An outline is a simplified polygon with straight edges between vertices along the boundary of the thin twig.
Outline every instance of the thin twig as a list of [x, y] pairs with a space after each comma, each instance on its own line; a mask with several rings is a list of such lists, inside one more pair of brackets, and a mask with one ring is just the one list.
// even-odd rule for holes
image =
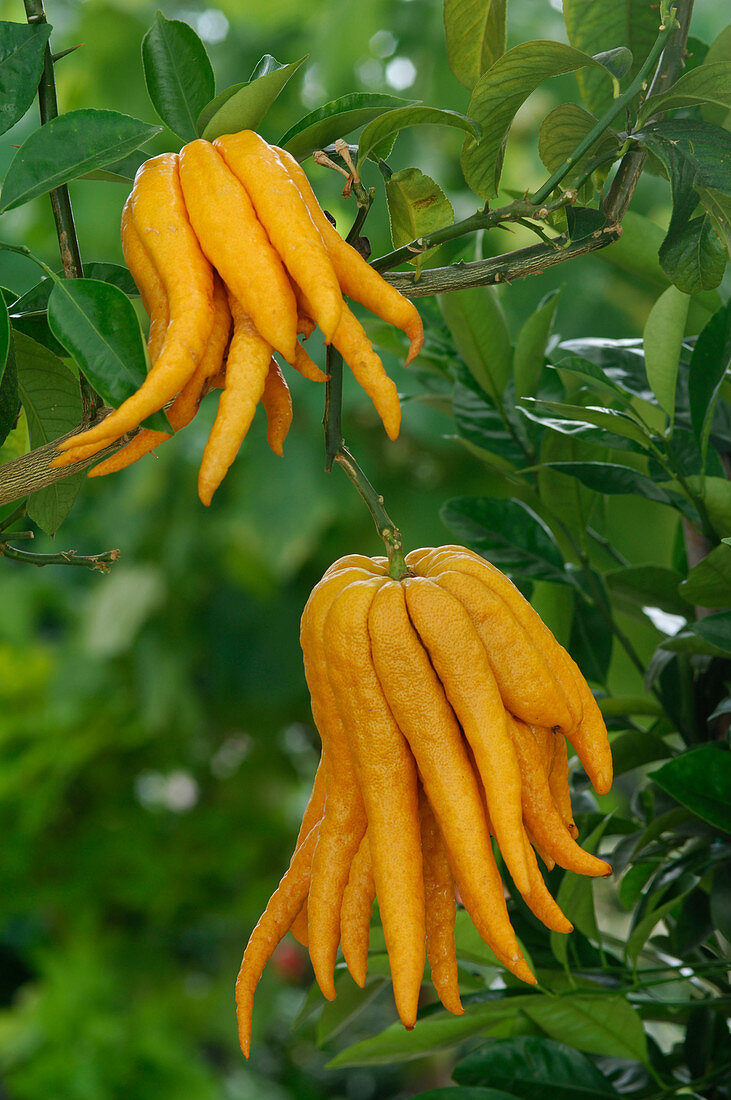
[[[50, 198], [65, 278], [83, 278], [83, 268], [69, 192], [67, 185], [61, 185], [50, 192]], [[43, 72], [38, 91], [40, 118], [42, 126], [59, 116], [54, 71], [54, 58], [49, 41], [45, 47]], [[101, 405], [102, 401], [81, 372], [79, 376], [85, 422], [91, 420], [96, 409]], [[43, 0], [23, 0], [28, 22], [34, 24], [47, 23]]]
[[120, 553], [119, 549], [114, 549], [97, 555], [83, 556], [78, 555], [76, 551], [64, 551], [54, 554], [31, 553], [19, 550], [11, 546], [6, 542], [0, 542], [0, 555], [10, 559], [40, 567], [51, 565], [67, 565], [83, 567], [102, 572], [108, 573], [112, 565], [118, 560]]

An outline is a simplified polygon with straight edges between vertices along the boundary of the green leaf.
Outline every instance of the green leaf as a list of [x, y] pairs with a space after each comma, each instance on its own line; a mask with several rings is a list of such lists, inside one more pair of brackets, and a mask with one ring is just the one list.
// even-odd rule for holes
[[714, 927], [718, 929], [726, 939], [731, 940], [731, 867], [727, 864], [718, 867], [714, 875], [710, 901], [711, 915]]
[[456, 345], [457, 349], [477, 384], [498, 404], [509, 377], [512, 363], [512, 350], [508, 328], [502, 308], [494, 288], [486, 286], [455, 291], [439, 296], [439, 307]]
[[[326, 1003], [323, 1008], [317, 1025], [317, 1042], [319, 1046], [331, 1040], [338, 1034], [362, 1011], [366, 1008], [387, 982], [387, 978], [381, 975], [369, 976], [364, 989], [358, 987], [347, 972], [339, 972], [335, 978], [336, 996], [335, 1000]], [[371, 960], [369, 958], [369, 969], [372, 969]]]
[[539, 516], [519, 500], [493, 500], [486, 498], [456, 497], [446, 502], [440, 513], [443, 520], [466, 544], [482, 552], [495, 564], [524, 576], [565, 582], [567, 578], [561, 553], [550, 530]]
[[[269, 109], [287, 83], [307, 58], [306, 55], [293, 63], [281, 65], [270, 58], [273, 65], [260, 75], [254, 75], [250, 81], [234, 85], [225, 90], [203, 108], [197, 122], [197, 133], [210, 142], [224, 134], [235, 133], [245, 129], [256, 130]], [[260, 62], [254, 72], [266, 67]]]
[[731, 62], [718, 62], [709, 64], [703, 64], [680, 77], [678, 81], [665, 92], [646, 99], [640, 108], [637, 118], [637, 124], [641, 126], [653, 115], [682, 107], [691, 107], [708, 103], [717, 105], [727, 110], [731, 109]]
[[0, 25], [0, 134], [4, 133], [23, 117], [35, 98], [43, 69], [45, 48], [52, 29], [48, 23], [18, 23], [3, 21]]
[[587, 680], [605, 686], [612, 652], [612, 633], [606, 629], [606, 620], [596, 607], [587, 605], [584, 601], [579, 599], [575, 603], [568, 648]]
[[666, 504], [672, 504], [672, 499], [667, 492], [645, 475], [635, 469], [611, 463], [599, 462], [560, 462], [551, 464], [553, 468], [577, 478], [584, 484], [598, 492], [610, 494], [634, 494]]
[[451, 71], [460, 82], [471, 90], [479, 78], [504, 53], [506, 45], [506, 14], [507, 0], [444, 0], [444, 20], [447, 56]]
[[[592, 406], [579, 406], [562, 403], [525, 398], [525, 403], [528, 409], [546, 410], [566, 419], [582, 424], [601, 428], [603, 432], [610, 432], [638, 443], [642, 448], [646, 448], [649, 441], [648, 436], [639, 423], [629, 414], [608, 408]], [[552, 426], [556, 426], [553, 421], [547, 421]], [[597, 442], [602, 439], [598, 435]]]
[[279, 146], [285, 148], [301, 162], [315, 151], [363, 126], [387, 111], [409, 105], [412, 101], [380, 93], [365, 93], [359, 92], [345, 95], [318, 108], [302, 118], [289, 129], [278, 142]]
[[[599, 121], [595, 116], [578, 105], [567, 103], [554, 108], [542, 122], [539, 130], [538, 151], [544, 165], [551, 174], [562, 165]], [[560, 185], [564, 189], [571, 187], [574, 181], [585, 172], [588, 161], [597, 156], [607, 155], [620, 148], [620, 142], [614, 131], [607, 129], [599, 136], [590, 149], [572, 168]], [[586, 201], [594, 192], [590, 180], [582, 190], [580, 197]]]
[[4, 301], [0, 305], [0, 383], [2, 380], [7, 363], [10, 344], [11, 333], [10, 324], [10, 319], [7, 306]]
[[680, 903], [682, 899], [692, 891], [698, 883], [694, 876], [692, 881], [685, 890], [663, 903], [650, 910], [633, 928], [626, 945], [626, 956], [630, 961], [632, 965], [636, 964], [642, 950], [655, 927], [662, 920]]
[[415, 105], [395, 109], [382, 114], [368, 123], [361, 134], [358, 149], [357, 166], [358, 170], [374, 148], [403, 129], [419, 125], [439, 125], [459, 128], [476, 139], [481, 131], [472, 119], [455, 111], [420, 105]]
[[691, 294], [714, 289], [722, 280], [727, 260], [726, 245], [717, 232], [715, 220], [707, 215], [694, 218], [677, 228], [671, 227], [659, 253], [661, 265], [666, 275], [681, 291]]
[[659, 770], [650, 773], [650, 778], [678, 802], [712, 825], [727, 832], [731, 832], [731, 753], [719, 745], [705, 745], [686, 752], [663, 765]]
[[696, 173], [694, 182], [728, 193], [731, 189], [731, 134], [721, 127], [695, 119], [672, 119], [653, 123], [633, 135], [634, 139], [646, 145], [661, 158], [668, 168], [668, 147], [692, 165]]
[[[81, 422], [82, 404], [78, 380], [64, 363], [40, 344], [23, 334], [15, 332], [14, 343], [18, 372], [18, 387], [20, 399], [26, 415], [31, 448], [35, 449], [64, 435]], [[83, 471], [29, 495], [27, 513], [47, 534], [54, 534], [70, 510], [84, 478]]]
[[[595, 941], [599, 941], [599, 934], [594, 907], [593, 880], [589, 878], [566, 873], [562, 878], [556, 898], [557, 903], [567, 917], [586, 937]], [[551, 951], [559, 962], [568, 970], [568, 936], [551, 931], [550, 938]], [[601, 839], [611, 820], [611, 814], [600, 822], [585, 839], [581, 839], [581, 847], [595, 855]]]
[[[554, 461], [572, 461], [576, 460], [579, 449], [575, 439], [570, 436], [549, 430], [541, 441], [539, 454], [540, 464], [537, 475], [539, 495], [542, 501], [550, 501], [550, 507], [555, 514], [561, 516], [563, 522], [581, 541], [585, 536], [585, 528], [591, 513], [595, 496], [575, 478], [563, 476], [545, 464]], [[567, 628], [573, 608], [565, 608], [568, 613]]]
[[702, 498], [712, 524], [717, 531], [731, 530], [731, 481], [724, 477], [702, 476], [691, 476], [686, 479], [688, 486]]
[[640, 606], [649, 606], [656, 607], [671, 614], [687, 615], [691, 611], [688, 605], [678, 592], [679, 586], [683, 580], [683, 575], [675, 570], [657, 565], [640, 565], [618, 568], [604, 574], [604, 580], [611, 593]]
[[522, 1010], [551, 1037], [589, 1053], [632, 1060], [646, 1063], [648, 1059], [647, 1045], [641, 1018], [636, 1010], [624, 997], [611, 995], [596, 997], [580, 994], [573, 997], [552, 998], [536, 997]]
[[[658, 11], [645, 0], [617, 0], [611, 3], [587, 3], [583, 0], [564, 0], [563, 13], [569, 40], [572, 46], [592, 55], [611, 46], [624, 46], [631, 51], [633, 62], [629, 75], [631, 80], [650, 52], [658, 33]], [[596, 71], [586, 69], [579, 72], [577, 76], [582, 97], [591, 111], [598, 114], [603, 113], [611, 104], [611, 89]]]
[[102, 168], [93, 170], [83, 174], [82, 179], [106, 182], [119, 182], [128, 183], [133, 181], [139, 168], [148, 158], [150, 154], [146, 151], [138, 150], [120, 159], [116, 160]]
[[592, 1100], [619, 1095], [588, 1057], [570, 1046], [539, 1036], [525, 1035], [514, 1038], [492, 1041], [469, 1054], [458, 1063], [453, 1073], [453, 1079], [463, 1086], [487, 1084], [510, 1089], [511, 1095], [531, 1100], [540, 1097], [560, 1096], [565, 1100]]
[[15, 155], [6, 175], [0, 199], [0, 210], [4, 211], [18, 207], [33, 198], [77, 178], [92, 169], [98, 168], [117, 160], [145, 143], [162, 129], [115, 111], [82, 109], [69, 112], [51, 120], [30, 135]]
[[689, 625], [689, 630], [724, 653], [731, 655], [731, 612], [722, 612], [705, 617]]
[[661, 738], [647, 730], [631, 730], [612, 740], [612, 754], [614, 774], [618, 776], [637, 767], [660, 760], [665, 760], [671, 755], [671, 751]]
[[524, 323], [518, 336], [513, 357], [513, 375], [516, 399], [527, 396], [531, 396], [536, 392], [544, 366], [546, 349], [557, 310], [560, 290], [552, 290], [542, 299], [535, 311]]
[[[84, 265], [85, 278], [111, 283], [117, 286], [129, 296], [138, 296], [139, 292], [127, 268], [121, 265], [102, 261], [92, 261]], [[55, 281], [49, 277], [44, 277], [31, 289], [11, 303], [11, 316], [15, 317], [30, 312], [45, 311]]]
[[[454, 222], [454, 211], [447, 197], [436, 182], [417, 168], [407, 168], [392, 174], [386, 182], [386, 193], [392, 241], [395, 249]], [[418, 253], [412, 262], [416, 265], [418, 275], [425, 259], [434, 249]]]
[[407, 1032], [400, 1023], [394, 1023], [378, 1035], [359, 1042], [341, 1052], [329, 1063], [327, 1068], [338, 1068], [347, 1066], [388, 1064], [418, 1058], [438, 1050], [448, 1048], [474, 1035], [487, 1033], [500, 1024], [515, 1018], [517, 1013], [537, 997], [533, 995], [507, 997], [503, 994], [487, 994], [484, 1003], [467, 1004], [464, 1016], [456, 1017], [444, 1011], [438, 1011], [418, 1020], [413, 1030]]
[[[145, 380], [149, 366], [147, 351], [138, 319], [133, 307], [124, 292], [112, 284], [84, 278], [58, 281], [53, 288], [48, 303], [48, 319], [52, 333], [74, 358], [91, 385], [104, 399], [106, 403], [116, 407], [137, 391]], [[171, 430], [164, 412], [157, 412], [145, 421], [146, 426], [165, 431]]]
[[0, 448], [14, 427], [18, 412], [19, 405], [18, 376], [13, 341], [8, 327], [8, 350], [2, 372], [0, 374]]
[[716, 547], [690, 571], [687, 578], [680, 586], [680, 594], [688, 603], [711, 608], [722, 608], [731, 607], [731, 545], [722, 544]]
[[643, 334], [643, 343], [645, 355], [645, 367], [649, 383], [660, 405], [668, 415], [672, 424], [675, 410], [675, 396], [680, 355], [690, 302], [688, 295], [671, 286], [656, 300], [646, 322]]
[[726, 305], [716, 312], [698, 336], [689, 367], [688, 384], [691, 420], [694, 434], [704, 463], [714, 410], [718, 399], [722, 382], [731, 362], [731, 300]]
[[570, 72], [588, 65], [607, 71], [591, 57], [562, 43], [546, 41], [533, 41], [516, 46], [503, 55], [481, 76], [474, 89], [469, 108], [470, 117], [478, 123], [481, 129], [481, 138], [469, 137], [465, 140], [461, 160], [465, 180], [473, 191], [486, 200], [496, 197], [501, 173], [506, 141], [515, 114], [531, 93], [548, 78]]
[[160, 119], [184, 142], [190, 142], [198, 137], [196, 121], [201, 111], [215, 94], [215, 79], [211, 63], [203, 43], [189, 24], [178, 20], [169, 20], [158, 9], [151, 26], [142, 38], [142, 58], [145, 82], [150, 99]]
[[727, 251], [731, 251], [731, 196], [714, 189], [701, 186], [696, 181], [694, 185], [704, 208], [713, 221], [721, 240], [725, 242]]

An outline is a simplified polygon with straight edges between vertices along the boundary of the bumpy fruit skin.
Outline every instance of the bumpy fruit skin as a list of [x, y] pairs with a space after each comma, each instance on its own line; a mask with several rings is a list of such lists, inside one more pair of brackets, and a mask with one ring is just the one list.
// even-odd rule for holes
[[177, 154], [167, 153], [147, 160], [138, 171], [133, 188], [132, 221], [165, 289], [169, 305], [170, 319], [160, 354], [139, 390], [98, 425], [60, 444], [60, 450], [117, 438], [135, 427], [148, 416], [162, 408], [177, 395], [195, 371], [204, 354], [213, 326], [213, 269], [203, 253], [188, 219], [179, 178], [179, 159]]
[[[399, 1016], [407, 1027], [413, 1026], [426, 949], [437, 994], [449, 1012], [461, 1014], [454, 933], [455, 889], [483, 939], [506, 968], [529, 985], [536, 982], [515, 938], [492, 846], [491, 833], [529, 909], [553, 932], [568, 934], [573, 928], [545, 886], [536, 857], [588, 875], [608, 875], [610, 866], [577, 846], [570, 800], [566, 738], [577, 734], [589, 768], [607, 778], [608, 738], [588, 685], [544, 625], [534, 631], [535, 613], [500, 572], [463, 547], [424, 548], [407, 555], [408, 574], [397, 581], [389, 576], [387, 559], [352, 554], [335, 561], [315, 588], [303, 613], [301, 640], [314, 717], [323, 742], [323, 756], [291, 866], [246, 951], [239, 980], [239, 1025], [245, 1050], [248, 1054], [253, 991], [274, 940], [291, 927], [308, 946], [319, 984], [327, 997], [334, 996], [333, 968], [339, 939], [349, 971], [358, 985], [365, 986], [371, 909], [378, 900]], [[545, 699], [522, 677], [540, 676]], [[541, 717], [546, 724], [531, 726], [513, 712]]]
[[232, 295], [237, 299], [264, 339], [290, 362], [294, 361], [297, 333], [296, 301], [282, 262], [257, 216], [247, 191], [222, 158], [217, 148], [201, 139], [185, 145], [180, 155], [180, 179], [190, 222], [209, 261], [217, 270]]
[[[232, 320], [227, 300], [238, 302], [254, 331], [304, 378], [321, 383], [328, 378], [301, 345], [319, 325], [328, 343], [332, 342], [374, 404], [390, 439], [398, 438], [401, 420], [399, 396], [363, 328], [343, 300], [343, 291], [407, 333], [410, 341], [408, 363], [423, 345], [423, 328], [417, 309], [378, 274], [330, 225], [299, 165], [284, 151], [271, 146], [251, 130], [209, 141], [197, 138], [178, 153], [153, 157], [140, 168], [121, 218], [124, 255], [150, 318], [148, 346], [151, 369], [138, 391], [101, 422], [60, 443], [52, 467], [80, 464], [123, 441], [124, 446], [87, 473], [94, 478], [126, 468], [189, 424], [209, 390], [223, 389], [214, 445], [206, 450], [199, 480], [199, 496], [208, 505], [236, 450], [234, 422], [246, 423], [248, 406], [262, 401], [268, 421], [267, 441], [279, 456], [292, 420], [291, 393], [278, 364], [273, 360], [262, 389], [259, 357], [254, 355], [248, 374], [235, 353], [228, 383], [226, 364]], [[174, 432], [140, 430], [144, 418], [164, 407]], [[252, 386], [245, 396], [239, 383], [247, 376]], [[246, 428], [238, 428], [239, 444]]]
[[272, 349], [259, 333], [237, 300], [229, 294], [229, 301], [234, 327], [228, 355], [224, 389], [219, 400], [218, 411], [201, 462], [198, 481], [199, 498], [206, 505], [210, 505], [213, 496], [235, 458], [252, 422], [256, 408], [263, 395], [271, 361]]
[[406, 365], [413, 360], [423, 346], [423, 326], [418, 311], [411, 301], [403, 296], [381, 277], [363, 258], [358, 251], [342, 239], [330, 223], [322, 210], [303, 170], [293, 156], [285, 150], [277, 149], [284, 166], [297, 186], [310, 214], [322, 237], [332, 262], [343, 293], [361, 304], [387, 322], [403, 330], [409, 338], [411, 344]]
[[360, 988], [365, 988], [366, 978], [371, 916], [376, 893], [368, 835], [367, 830], [351, 866], [348, 883], [343, 895], [340, 918], [340, 928], [341, 946], [346, 964], [353, 979]]
[[325, 335], [327, 342], [331, 340], [339, 323], [343, 305], [341, 288], [319, 232], [310, 215], [299, 191], [274, 149], [253, 131], [246, 131], [217, 138], [214, 144], [231, 170], [238, 178], [248, 193], [258, 218], [292, 279], [307, 295], [313, 307], [312, 316]]

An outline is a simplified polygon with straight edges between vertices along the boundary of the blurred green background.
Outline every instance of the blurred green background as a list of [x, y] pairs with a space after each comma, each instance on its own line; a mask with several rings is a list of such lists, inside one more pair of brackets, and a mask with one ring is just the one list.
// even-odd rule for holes
[[[287, 863], [318, 757], [298, 647], [298, 621], [308, 593], [326, 567], [343, 552], [381, 552], [368, 512], [340, 472], [323, 473], [322, 391], [296, 377], [292, 382], [296, 418], [281, 461], [268, 451], [260, 415], [210, 510], [199, 504], [194, 484], [215, 401], [155, 456], [111, 478], [89, 481], [54, 542], [39, 534], [34, 547], [93, 553], [118, 546], [123, 555], [108, 577], [59, 567], [41, 571], [0, 560], [0, 1096], [21, 1100], [105, 1100], [117, 1097], [245, 1098], [405, 1096], [440, 1081], [439, 1065], [331, 1073], [306, 1027], [290, 1036], [310, 975], [304, 952], [288, 940], [265, 973], [256, 1001], [254, 1055], [244, 1068], [235, 1036], [233, 981], [245, 941]], [[463, 111], [470, 97], [446, 67], [440, 4], [429, 0], [310, 0], [306, 12], [299, 0], [229, 0], [216, 6], [162, 2], [164, 15], [187, 20], [207, 43], [220, 87], [246, 79], [262, 53], [286, 62], [310, 55], [264, 121], [263, 135], [274, 141], [306, 111], [351, 91], [384, 91]], [[370, 405], [347, 379], [344, 420], [346, 437], [401, 527], [408, 548], [452, 540], [438, 516], [445, 498], [486, 491], [482, 469], [453, 437], [453, 424], [396, 356], [386, 356], [387, 367], [406, 398], [402, 439], [389, 445]], [[60, 108], [112, 107], [155, 123], [142, 76], [139, 44], [157, 6], [144, 0], [48, 0], [55, 51], [83, 42], [57, 69]], [[596, 255], [501, 291], [512, 334], [549, 289], [563, 287], [555, 330], [561, 336], [638, 336], [660, 288]], [[461, 217], [476, 208], [459, 172], [460, 135], [450, 129], [424, 128], [401, 134], [390, 163], [396, 168], [417, 165], [438, 180]], [[83, 258], [121, 262], [118, 230], [125, 185], [81, 182], [71, 186]], [[502, 186], [523, 191], [544, 177], [536, 151], [537, 124], [556, 103], [577, 98], [573, 76], [545, 84], [528, 102], [514, 125]], [[612, 506], [617, 545], [631, 561], [670, 561], [670, 526], [652, 503], [621, 500]], [[58, 263], [49, 201], [44, 197], [4, 216], [3, 235]], [[514, 0], [509, 17], [509, 45], [530, 38], [565, 38], [559, 2]], [[321, 200], [345, 229], [354, 211], [340, 195], [341, 178], [310, 163], [306, 167]], [[670, 210], [667, 184], [646, 175], [632, 206], [661, 224]], [[22, 292], [38, 279], [32, 264], [4, 252], [0, 258], [0, 283]], [[379, 197], [367, 227], [375, 255], [390, 249], [380, 176], [367, 165]], [[720, 4], [699, 0], [691, 29], [708, 43], [723, 26]], [[0, 172], [36, 123], [36, 108], [3, 141]], [[497, 253], [528, 242], [522, 231], [495, 231], [482, 250]], [[393, 1013], [388, 993], [358, 1022], [383, 1027]], [[3, 0], [0, 18], [22, 21], [21, 0]], [[642, 654], [651, 653], [656, 636], [631, 626]], [[620, 662], [612, 673], [630, 691], [641, 686]], [[419, 300], [427, 324], [439, 324], [435, 304]], [[152, 150], [176, 147], [169, 133]]]

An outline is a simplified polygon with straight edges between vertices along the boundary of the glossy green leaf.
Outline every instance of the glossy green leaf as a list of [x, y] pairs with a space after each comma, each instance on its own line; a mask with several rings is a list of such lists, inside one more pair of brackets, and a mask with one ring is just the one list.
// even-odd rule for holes
[[[452, 394], [451, 410], [461, 440], [465, 440], [469, 446], [479, 448], [482, 460], [492, 462], [497, 470], [508, 471], [525, 463], [525, 453], [513, 434], [506, 427], [505, 418], [507, 414], [500, 406], [500, 402], [492, 400], [470, 376], [455, 385]], [[507, 495], [495, 493], [492, 495]]]
[[731, 655], [731, 612], [721, 612], [713, 615], [709, 615], [690, 624], [689, 630], [724, 653]]
[[731, 481], [726, 478], [713, 476], [691, 476], [687, 478], [687, 485], [702, 497], [711, 522], [718, 532], [731, 531]]
[[621, 775], [635, 768], [660, 760], [665, 760], [671, 755], [671, 751], [662, 739], [646, 730], [630, 730], [612, 740], [612, 757], [615, 776]]
[[[626, 955], [632, 964], [635, 964], [649, 938], [659, 922], [663, 920], [695, 887], [697, 880], [693, 879], [685, 890], [650, 910], [634, 927], [627, 942]], [[666, 767], [671, 765], [676, 761], [672, 761]]]
[[439, 296], [439, 304], [442, 315], [451, 333], [460, 354], [475, 381], [497, 404], [510, 375], [512, 360], [512, 349], [506, 320], [496, 292], [491, 286], [460, 290]]
[[684, 293], [693, 294], [714, 289], [721, 283], [727, 262], [727, 251], [725, 243], [718, 234], [715, 221], [708, 214], [694, 218], [676, 228], [672, 226], [660, 250], [659, 257], [663, 270], [670, 280]]
[[546, 349], [557, 310], [560, 290], [555, 290], [548, 293], [541, 301], [536, 309], [525, 321], [518, 336], [513, 357], [513, 375], [516, 399], [532, 395], [536, 392], [544, 366]]
[[675, 570], [657, 565], [621, 567], [605, 573], [604, 580], [611, 593], [640, 606], [648, 606], [657, 607], [671, 614], [688, 615], [691, 609], [686, 602], [679, 594], [679, 586], [683, 580], [683, 575]]
[[562, 1097], [567, 1100], [599, 1100], [603, 1097], [617, 1097], [618, 1093], [587, 1056], [572, 1047], [541, 1036], [525, 1035], [514, 1038], [493, 1041], [472, 1052], [458, 1063], [453, 1073], [453, 1079], [463, 1086], [487, 1084], [510, 1090], [511, 1095], [531, 1100], [541, 1097]]
[[225, 90], [203, 108], [197, 122], [197, 133], [210, 142], [224, 134], [235, 133], [246, 129], [257, 130], [266, 113], [291, 78], [308, 57], [304, 56], [293, 63], [280, 65], [276, 62], [261, 75], [252, 77], [250, 81], [235, 85]]
[[[659, 25], [658, 10], [645, 0], [617, 0], [611, 3], [587, 3], [583, 0], [563, 0], [563, 15], [571, 45], [592, 55], [610, 46], [615, 47], [624, 46], [631, 51], [633, 62], [629, 75], [631, 79], [644, 61], [656, 39]], [[592, 112], [601, 113], [611, 105], [612, 90], [596, 71], [586, 69], [578, 72], [577, 77], [583, 99]]]
[[[18, 386], [20, 399], [27, 419], [31, 448], [40, 447], [64, 435], [80, 423], [82, 414], [81, 396], [77, 377], [64, 363], [44, 347], [22, 333], [14, 333], [14, 343], [18, 372]], [[29, 495], [27, 513], [47, 534], [54, 534], [70, 510], [85, 475], [81, 472]]]
[[552, 534], [541, 518], [526, 505], [517, 500], [494, 500], [487, 498], [457, 497], [446, 502], [440, 513], [445, 523], [466, 544], [484, 553], [494, 564], [528, 577], [566, 581], [563, 558]]
[[588, 681], [606, 686], [608, 671], [612, 653], [613, 636], [606, 628], [606, 620], [596, 607], [588, 605], [584, 600], [576, 599], [568, 649], [581, 669], [584, 676]]
[[711, 915], [714, 926], [720, 931], [725, 938], [731, 941], [731, 865], [727, 864], [718, 867], [715, 873], [711, 893]]
[[[557, 904], [574, 926], [588, 938], [595, 941], [599, 941], [599, 932], [594, 908], [593, 879], [566, 873], [563, 877], [556, 896]], [[564, 933], [550, 932], [550, 943], [552, 954], [567, 969], [569, 939]], [[592, 854], [596, 853], [601, 839], [611, 820], [611, 815], [602, 820], [587, 837], [580, 839], [581, 847]]]
[[[581, 542], [585, 537], [585, 528], [591, 513], [595, 496], [575, 478], [563, 476], [546, 464], [556, 461], [575, 461], [581, 446], [575, 438], [558, 432], [547, 431], [541, 441], [539, 454], [540, 464], [537, 474], [539, 495], [542, 501], [550, 502], [550, 507], [554, 514], [561, 516], [562, 521]], [[573, 609], [569, 607], [567, 624]]]
[[671, 146], [675, 154], [679, 154], [692, 165], [695, 171], [695, 182], [728, 193], [731, 189], [731, 134], [721, 127], [695, 119], [670, 119], [653, 123], [635, 134], [635, 139], [649, 147], [667, 164], [667, 146]]
[[638, 113], [637, 122], [641, 126], [652, 116], [673, 109], [707, 104], [714, 104], [727, 110], [731, 109], [731, 62], [717, 62], [702, 65], [681, 76], [667, 91], [651, 97], [642, 104]]
[[718, 745], [704, 745], [679, 755], [649, 775], [653, 781], [685, 807], [712, 825], [727, 832], [731, 832], [731, 753]]
[[[453, 223], [454, 213], [451, 203], [437, 183], [417, 168], [407, 168], [392, 174], [385, 183], [392, 242], [395, 249]], [[418, 253], [413, 260], [418, 273], [427, 257], [433, 250]]]
[[52, 29], [48, 23], [18, 23], [2, 21], [0, 25], [0, 134], [4, 133], [23, 117], [36, 96], [43, 69], [45, 48]]
[[471, 91], [477, 81], [506, 50], [506, 14], [507, 0], [444, 0], [443, 12], [448, 63], [455, 77]]
[[469, 137], [465, 140], [461, 160], [464, 177], [469, 187], [485, 200], [496, 197], [502, 168], [506, 139], [515, 114], [529, 95], [547, 79], [588, 65], [603, 69], [592, 57], [561, 43], [547, 41], [525, 42], [513, 48], [503, 55], [481, 76], [474, 89], [469, 108], [470, 115], [482, 129], [480, 138]]
[[656, 300], [646, 322], [643, 334], [643, 343], [645, 355], [645, 367], [648, 379], [659, 404], [673, 421], [675, 409], [675, 396], [680, 355], [690, 302], [688, 295], [671, 286]]
[[[554, 108], [542, 122], [539, 130], [538, 151], [543, 164], [551, 173], [561, 166], [596, 125], [597, 117], [576, 104], [567, 103]], [[564, 189], [571, 186], [575, 180], [585, 172], [588, 161], [598, 156], [608, 155], [620, 148], [619, 139], [613, 130], [604, 131], [566, 176], [560, 186]], [[582, 189], [580, 195], [584, 202], [592, 196], [593, 187], [590, 181]]]
[[[138, 390], [146, 378], [149, 365], [146, 347], [138, 319], [133, 307], [124, 292], [112, 284], [84, 278], [58, 281], [53, 288], [48, 303], [48, 319], [52, 333], [74, 358], [91, 385], [109, 405], [116, 407]], [[170, 428], [164, 412], [160, 411], [147, 419], [145, 426], [169, 432]]]
[[580, 406], [526, 398], [525, 402], [528, 410], [543, 410], [568, 420], [593, 426], [631, 440], [645, 449], [649, 441], [647, 434], [638, 422], [629, 414], [612, 409], [593, 406]]
[[142, 38], [142, 58], [145, 82], [150, 99], [160, 119], [185, 143], [198, 138], [196, 123], [199, 113], [215, 94], [215, 79], [211, 63], [203, 43], [190, 25], [180, 20], [168, 19], [158, 9], [151, 26]]
[[314, 152], [360, 128], [387, 111], [410, 105], [411, 101], [385, 94], [359, 92], [345, 95], [318, 108], [302, 118], [289, 129], [278, 142], [279, 146], [285, 148], [301, 162]]
[[[84, 274], [86, 278], [111, 283], [121, 289], [129, 296], [138, 296], [139, 292], [127, 268], [122, 265], [100, 261], [92, 261], [84, 265]], [[29, 312], [44, 311], [46, 307], [55, 282], [49, 277], [44, 277], [35, 286], [11, 303], [10, 312], [13, 317]]]
[[7, 172], [0, 198], [0, 210], [5, 211], [19, 206], [33, 198], [79, 177], [90, 170], [109, 164], [144, 144], [162, 129], [115, 111], [82, 109], [61, 115], [32, 133], [17, 152]]
[[704, 208], [713, 221], [720, 239], [725, 242], [727, 251], [731, 252], [731, 196], [714, 189], [701, 186], [696, 183], [695, 187]]
[[523, 1011], [551, 1037], [589, 1053], [646, 1062], [648, 1057], [646, 1038], [639, 1012], [623, 997], [610, 995], [595, 997], [578, 994], [574, 997], [551, 998], [547, 997], [536, 998], [529, 1004], [523, 1007]]
[[645, 498], [668, 504], [673, 502], [668, 493], [649, 478], [635, 469], [611, 463], [599, 462], [552, 463], [553, 468], [577, 478], [590, 488], [598, 492], [610, 494], [636, 494]]
[[18, 377], [13, 342], [10, 336], [10, 331], [8, 326], [8, 350], [2, 372], [0, 374], [0, 447], [4, 442], [8, 435], [14, 427], [18, 412], [19, 404]]
[[446, 1049], [474, 1035], [489, 1033], [493, 1027], [513, 1018], [528, 1003], [537, 998], [533, 995], [507, 997], [503, 995], [488, 994], [484, 1002], [469, 1004], [463, 1016], [454, 1016], [444, 1011], [435, 1012], [418, 1020], [412, 1031], [406, 1031], [400, 1023], [394, 1023], [378, 1035], [359, 1042], [341, 1052], [328, 1064], [328, 1068], [339, 1068], [351, 1066], [388, 1064], [418, 1058], [438, 1050]]
[[688, 603], [711, 608], [722, 608], [731, 607], [731, 545], [722, 544], [716, 547], [690, 571], [687, 578], [680, 586], [680, 594]]
[[703, 458], [705, 458], [713, 413], [719, 396], [722, 381], [731, 363], [731, 300], [714, 315], [698, 336], [690, 363], [688, 381], [691, 420], [694, 434]]
[[0, 383], [2, 380], [8, 358], [11, 337], [10, 320], [7, 304], [3, 301], [0, 305]]
[[91, 180], [103, 182], [128, 183], [133, 181], [139, 168], [148, 158], [150, 154], [142, 150], [137, 150], [120, 159], [116, 160], [102, 168], [93, 170], [85, 173], [80, 178], [87, 180]]
[[455, 111], [420, 105], [414, 105], [399, 108], [383, 113], [367, 124], [360, 136], [358, 150], [357, 165], [359, 169], [370, 153], [383, 142], [404, 129], [419, 125], [436, 125], [458, 128], [477, 139], [480, 132], [479, 128], [472, 119]]
[[358, 987], [347, 972], [338, 973], [335, 980], [336, 998], [324, 1005], [318, 1021], [317, 1032], [317, 1042], [320, 1046], [334, 1038], [367, 1007], [388, 981], [386, 977], [380, 975], [372, 976], [372, 961], [369, 957], [369, 976], [364, 989]]

